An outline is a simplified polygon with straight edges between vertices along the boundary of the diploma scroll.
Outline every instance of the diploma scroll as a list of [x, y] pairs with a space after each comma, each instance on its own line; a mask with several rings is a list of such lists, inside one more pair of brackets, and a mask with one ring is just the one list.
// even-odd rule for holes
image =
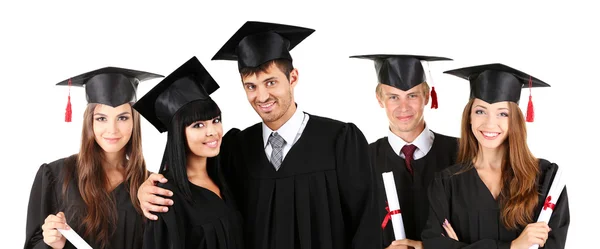
[[382, 229], [386, 226], [388, 221], [391, 220], [392, 225], [396, 241], [397, 240], [404, 239], [406, 238], [402, 216], [395, 183], [393, 172], [386, 172], [382, 174], [383, 179], [387, 200], [388, 206], [386, 209], [388, 213], [386, 215], [382, 224]]
[[72, 229], [65, 230], [61, 229], [57, 229], [70, 243], [78, 249], [94, 249], [84, 240], [71, 228]]
[[[556, 173], [549, 191], [547, 196], [545, 199], [544, 204], [538, 218], [537, 222], [546, 222], [548, 225], [552, 213], [559, 198], [565, 186], [565, 182], [562, 176], [562, 172], [560, 168], [559, 168]], [[538, 249], [540, 245], [534, 244], [528, 249]]]

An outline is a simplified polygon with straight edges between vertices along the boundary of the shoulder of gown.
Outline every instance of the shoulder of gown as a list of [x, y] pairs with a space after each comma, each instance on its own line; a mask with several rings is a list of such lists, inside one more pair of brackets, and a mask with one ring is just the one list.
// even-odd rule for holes
[[43, 163], [39, 168], [34, 179], [31, 189], [27, 211], [26, 232], [26, 239], [24, 248], [47, 248], [47, 245], [43, 241], [42, 231], [41, 227], [48, 215], [58, 213], [59, 200], [56, 192], [60, 186], [62, 177], [62, 172], [64, 169], [64, 162], [72, 157], [65, 158], [62, 158], [49, 163]]

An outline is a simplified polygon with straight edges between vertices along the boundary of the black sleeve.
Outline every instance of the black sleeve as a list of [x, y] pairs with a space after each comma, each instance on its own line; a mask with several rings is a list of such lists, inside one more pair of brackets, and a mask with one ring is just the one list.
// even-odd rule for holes
[[31, 190], [27, 213], [26, 234], [25, 249], [45, 249], [50, 247], [43, 241], [42, 231], [41, 227], [48, 215], [57, 213], [57, 198], [54, 193], [55, 178], [50, 171], [48, 164], [42, 164], [39, 169], [34, 180]]
[[374, 174], [374, 169], [370, 164], [368, 149], [368, 143], [362, 132], [353, 124], [349, 122], [343, 129], [336, 142], [336, 166], [342, 207], [344, 212], [345, 220], [351, 240], [351, 248], [359, 249], [368, 248], [381, 248], [381, 228], [378, 222], [378, 215], [375, 208], [375, 192], [376, 188]]

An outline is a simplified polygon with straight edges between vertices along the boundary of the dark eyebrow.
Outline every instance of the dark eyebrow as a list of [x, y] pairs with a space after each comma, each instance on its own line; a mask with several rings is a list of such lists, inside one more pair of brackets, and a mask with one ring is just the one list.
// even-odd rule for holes
[[479, 108], [488, 109], [485, 107], [480, 105], [476, 105], [476, 107], [481, 107]]
[[263, 82], [267, 82], [272, 81], [277, 79], [277, 77], [275, 76], [271, 77], [270, 77], [264, 80], [263, 81]]
[[[130, 115], [132, 113], [125, 111], [127, 112], [123, 112], [117, 115], [118, 116], [120, 116], [128, 114]], [[95, 113], [94, 116], [107, 116], [106, 114], [100, 113]]]

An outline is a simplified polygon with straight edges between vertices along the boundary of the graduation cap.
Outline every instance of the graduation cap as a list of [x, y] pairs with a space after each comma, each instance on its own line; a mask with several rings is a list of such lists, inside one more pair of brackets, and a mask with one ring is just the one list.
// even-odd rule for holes
[[210, 95], [220, 87], [196, 57], [194, 56], [166, 77], [132, 106], [153, 125], [161, 133], [166, 131], [173, 117], [180, 108], [193, 101], [200, 100], [210, 99]]
[[[429, 56], [413, 55], [372, 54], [374, 55], [362, 55], [350, 56], [350, 58], [370, 59], [375, 62], [375, 67], [379, 83], [384, 84], [406, 91], [426, 81], [427, 78], [424, 69], [422, 65], [422, 61], [430, 61], [453, 60], [449, 58]], [[437, 94], [433, 86], [431, 91], [432, 101], [431, 109], [438, 107], [437, 98]]]
[[[139, 82], [165, 76], [147, 72], [115, 67], [105, 67], [76, 76], [58, 83], [55, 85], [61, 85], [85, 87], [86, 95], [86, 99], [88, 103], [97, 103], [116, 107], [126, 103], [133, 102], [136, 100], [136, 90]], [[70, 98], [70, 89], [65, 118], [65, 122], [71, 122], [72, 112]]]
[[550, 87], [550, 85], [530, 75], [505, 65], [497, 63], [462, 68], [451, 70], [444, 72], [470, 81], [470, 97], [480, 99], [490, 104], [505, 101], [510, 101], [518, 104], [521, 96], [521, 89], [529, 86], [530, 90], [526, 122], [533, 122], [534, 114], [531, 93], [531, 87]]
[[293, 61], [289, 52], [297, 45], [307, 37], [312, 34], [315, 30], [301, 27], [272, 23], [248, 21], [236, 32], [214, 56], [211, 60], [238, 60], [238, 70], [249, 67], [252, 68], [257, 67], [266, 62], [277, 59], [287, 59]]

